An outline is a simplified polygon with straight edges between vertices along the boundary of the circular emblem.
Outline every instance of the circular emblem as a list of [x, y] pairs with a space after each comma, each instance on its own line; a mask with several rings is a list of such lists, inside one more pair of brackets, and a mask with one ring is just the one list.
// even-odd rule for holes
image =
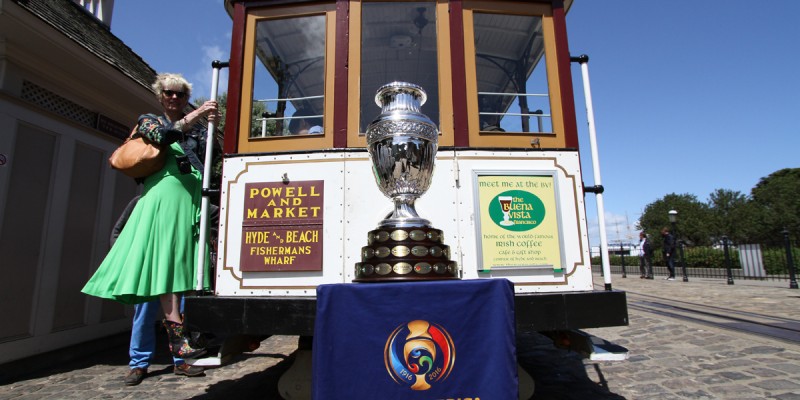
[[431, 256], [436, 257], [440, 257], [443, 253], [442, 249], [441, 248], [437, 246], [434, 246], [429, 249]]
[[362, 259], [365, 260], [366, 260], [373, 257], [375, 254], [375, 250], [369, 247], [364, 247], [362, 250]]
[[442, 274], [446, 272], [447, 272], [448, 268], [447, 264], [443, 263], [435, 263], [433, 267], [434, 272], [436, 272], [438, 274]]
[[448, 273], [453, 274], [455, 274], [457, 266], [454, 262], [447, 265], [447, 269]]
[[398, 230], [393, 231], [390, 236], [395, 241], [400, 241], [404, 240], [408, 238], [408, 233], [407, 231], [398, 229]]
[[392, 250], [392, 254], [396, 257], [403, 257], [407, 256], [410, 252], [410, 249], [406, 246], [395, 246]]
[[387, 247], [380, 247], [375, 250], [375, 255], [380, 258], [384, 258], [388, 256], [391, 253], [389, 248]]
[[432, 230], [427, 233], [427, 237], [432, 241], [436, 242], [440, 240], [440, 233], [437, 231]]
[[385, 275], [389, 274], [392, 270], [392, 268], [389, 264], [385, 263], [379, 263], [375, 268], [375, 272], [380, 275]]
[[390, 334], [384, 347], [384, 360], [386, 369], [392, 378], [397, 384], [404, 385], [415, 391], [422, 391], [430, 389], [432, 385], [447, 379], [453, 368], [456, 355], [456, 350], [451, 336], [441, 325], [422, 320], [415, 320], [399, 326]]
[[412, 271], [412, 267], [409, 263], [401, 262], [394, 265], [393, 271], [398, 274], [402, 275], [410, 273]]
[[432, 271], [432, 267], [429, 263], [421, 262], [417, 263], [414, 267], [414, 271], [419, 274], [427, 274], [431, 272]]
[[380, 242], [385, 242], [389, 237], [389, 233], [385, 231], [378, 231], [374, 233], [374, 239]]
[[409, 233], [409, 237], [413, 240], [418, 241], [424, 240], [427, 236], [424, 231], [418, 230], [413, 230]]
[[424, 246], [415, 246], [411, 249], [411, 253], [415, 256], [422, 257], [427, 255], [428, 253], [428, 248]]
[[374, 266], [370, 264], [362, 264], [360, 270], [363, 275], [366, 276], [372, 275], [374, 272]]

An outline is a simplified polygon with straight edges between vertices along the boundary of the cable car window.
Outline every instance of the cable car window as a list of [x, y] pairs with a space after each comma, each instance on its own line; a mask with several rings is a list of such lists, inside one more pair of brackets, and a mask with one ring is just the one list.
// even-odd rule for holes
[[314, 15], [280, 19], [263, 19], [256, 24], [256, 34], [253, 103], [250, 132], [251, 138], [314, 134], [323, 134], [325, 71], [325, 15]]
[[537, 16], [492, 14], [475, 12], [474, 17], [475, 54], [480, 131], [536, 133], [553, 133], [546, 67], [542, 23], [542, 18]]
[[362, 31], [360, 93], [360, 133], [365, 132], [368, 125], [380, 112], [374, 101], [375, 94], [378, 88], [393, 81], [405, 81], [420, 85], [427, 93], [427, 101], [420, 109], [439, 126], [439, 95], [436, 26], [436, 4], [433, 0], [421, 2], [365, 2], [362, 6]]

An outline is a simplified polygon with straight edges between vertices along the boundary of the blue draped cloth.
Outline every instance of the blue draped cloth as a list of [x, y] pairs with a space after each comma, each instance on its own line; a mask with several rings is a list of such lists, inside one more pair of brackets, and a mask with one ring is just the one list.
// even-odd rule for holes
[[312, 398], [316, 400], [367, 399], [429, 400], [459, 398], [512, 400], [518, 398], [513, 283], [504, 279], [388, 283], [361, 283], [320, 285], [317, 289], [317, 311], [313, 344]]

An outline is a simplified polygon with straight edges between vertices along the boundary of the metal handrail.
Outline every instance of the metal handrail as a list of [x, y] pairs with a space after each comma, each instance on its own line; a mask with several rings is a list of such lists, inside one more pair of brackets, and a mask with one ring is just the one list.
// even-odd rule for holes
[[317, 99], [324, 98], [324, 95], [318, 95], [314, 96], [299, 97], [293, 98], [287, 98], [265, 99], [255, 99], [252, 101], [257, 102], [270, 102], [291, 101], [298, 100]]
[[518, 93], [498, 92], [478, 92], [478, 95], [485, 95], [506, 96], [510, 96], [508, 95], [515, 96], [538, 97], [548, 97], [548, 94], [523, 93]]

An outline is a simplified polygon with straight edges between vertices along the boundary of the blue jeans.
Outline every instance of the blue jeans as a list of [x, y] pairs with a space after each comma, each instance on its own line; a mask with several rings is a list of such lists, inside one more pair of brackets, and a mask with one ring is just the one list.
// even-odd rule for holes
[[668, 269], [669, 277], [670, 277], [674, 278], [675, 276], [674, 253], [670, 253], [670, 255], [666, 257], [666, 265]]
[[[155, 351], [156, 339], [155, 323], [159, 314], [160, 306], [160, 300], [156, 300], [148, 302], [134, 305], [135, 309], [129, 349], [130, 360], [129, 365], [130, 369], [137, 368], [148, 368], [151, 360]], [[176, 366], [184, 363], [183, 359], [173, 357], [173, 361]]]

